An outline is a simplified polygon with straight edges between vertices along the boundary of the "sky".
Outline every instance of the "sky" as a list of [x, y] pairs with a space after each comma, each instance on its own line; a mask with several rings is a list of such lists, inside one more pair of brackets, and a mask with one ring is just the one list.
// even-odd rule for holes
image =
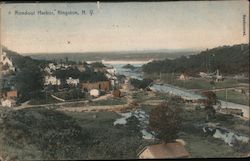
[[[70, 52], [115, 51], [147, 50], [170, 49], [204, 49], [224, 45], [230, 45], [244, 43], [249, 43], [249, 2], [244, 0], [239, 1], [208, 1], [178, 2], [138, 2], [108, 3], [100, 2], [99, 4], [95, 3], [57, 3], [3, 4], [1, 8], [2, 18], [1, 40], [3, 45], [12, 50], [22, 53], [47, 53]], [[60, 15], [57, 11], [71, 11], [78, 12], [79, 15]], [[55, 15], [39, 15], [38, 10], [45, 11], [51, 11]], [[25, 12], [35, 12], [35, 15], [21, 15], [16, 13]], [[86, 14], [81, 14], [84, 9]], [[244, 24], [244, 14], [245, 16], [245, 26]], [[245, 28], [245, 36], [243, 33]], [[90, 13], [92, 9], [92, 16]]]

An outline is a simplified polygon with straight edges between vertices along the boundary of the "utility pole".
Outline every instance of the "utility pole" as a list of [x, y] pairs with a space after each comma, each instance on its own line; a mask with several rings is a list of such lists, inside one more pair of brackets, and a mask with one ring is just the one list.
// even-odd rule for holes
[[172, 72], [172, 83], [174, 83], [174, 72]]
[[228, 96], [228, 92], [227, 94], [228, 91], [226, 87], [226, 109], [228, 106], [228, 101], [227, 103]]
[[46, 103], [47, 105], [47, 90], [45, 88], [45, 93]]
[[209, 74], [211, 70], [210, 63], [210, 55], [208, 55], [209, 59], [208, 60], [208, 68]]

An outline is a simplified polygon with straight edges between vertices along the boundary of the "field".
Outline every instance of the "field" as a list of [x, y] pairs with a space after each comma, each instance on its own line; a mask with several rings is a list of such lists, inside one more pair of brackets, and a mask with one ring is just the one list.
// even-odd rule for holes
[[190, 89], [209, 89], [224, 88], [228, 87], [237, 86], [239, 82], [235, 80], [229, 79], [227, 79], [221, 82], [213, 82], [215, 83], [214, 85], [210, 84], [210, 81], [200, 78], [195, 78], [188, 80], [184, 81], [182, 80], [178, 80], [178, 76], [174, 74], [174, 75], [170, 73], [162, 73], [161, 75], [157, 74], [146, 74], [145, 77], [155, 80], [157, 79], [163, 83], [166, 83], [178, 86], [183, 88]]
[[[238, 92], [230, 90], [228, 90], [227, 96], [227, 100], [230, 102], [236, 103], [244, 105], [249, 105], [249, 96], [247, 96]], [[224, 89], [223, 91], [219, 91], [215, 92], [218, 98], [218, 99], [226, 101], [226, 92]]]

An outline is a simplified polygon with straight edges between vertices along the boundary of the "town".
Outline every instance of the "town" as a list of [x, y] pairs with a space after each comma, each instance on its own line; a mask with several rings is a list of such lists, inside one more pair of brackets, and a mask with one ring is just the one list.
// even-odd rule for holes
[[119, 2], [115, 3], [97, 1], [93, 2], [57, 3], [14, 3], [0, 2], [0, 161], [43, 160], [107, 160], [213, 158], [250, 158], [250, 131], [249, 108], [250, 104], [249, 77], [249, 2], [245, 0], [237, 1], [185, 1]]
[[[74, 116], [76, 113], [93, 116], [93, 121], [99, 118], [105, 119], [108, 113], [116, 114], [113, 126], [132, 126], [136, 123], [129, 125], [128, 121], [134, 117], [139, 121], [139, 127], [137, 135], [141, 135], [141, 140], [139, 144], [143, 143], [146, 147], [137, 149], [136, 154], [128, 154], [134, 157], [144, 158], [161, 156], [151, 156], [154, 150], [158, 148], [162, 150], [177, 147], [174, 151], [182, 151], [181, 153], [171, 154], [162, 157], [167, 158], [172, 156], [177, 158], [204, 155], [210, 155], [197, 153], [197, 149], [190, 142], [190, 135], [184, 130], [184, 135], [176, 140], [176, 143], [167, 144], [166, 147], [161, 144], [149, 146], [153, 143], [160, 143], [153, 131], [149, 129], [150, 111], [167, 101], [169, 106], [182, 106], [186, 109], [181, 113], [188, 119], [184, 128], [203, 128], [203, 132], [198, 132], [201, 138], [215, 130], [217, 132], [209, 136], [214, 137], [225, 142], [222, 146], [236, 148], [236, 143], [244, 147], [248, 145], [249, 139], [246, 134], [248, 133], [247, 124], [236, 131], [232, 129], [233, 124], [227, 124], [228, 119], [238, 122], [246, 122], [249, 118], [249, 84], [241, 82], [247, 77], [243, 75], [237, 75], [233, 76], [222, 75], [218, 69], [214, 72], [207, 73], [203, 71], [197, 72], [196, 75], [186, 72], [174, 74], [160, 73], [157, 75], [145, 72], [141, 76], [142, 70], [148, 69], [144, 65], [150, 65], [155, 60], [150, 60], [142, 66], [124, 63], [123, 65], [109, 64], [109, 61], [86, 61], [82, 60], [74, 61], [70, 60], [66, 57], [59, 60], [34, 60], [28, 57], [23, 57], [12, 51], [5, 49], [1, 57], [2, 84], [1, 93], [1, 107], [18, 111], [26, 109], [41, 108], [58, 111]], [[23, 65], [26, 61], [30, 64], [34, 63], [39, 71], [36, 75], [33, 71], [29, 73]], [[19, 84], [23, 78], [29, 86], [35, 86], [31, 90], [27, 92]], [[245, 152], [234, 152], [228, 149], [228, 153], [236, 155], [246, 155]], [[240, 100], [230, 98], [238, 94]], [[26, 78], [33, 78], [28, 74], [34, 75], [34, 81]], [[20, 78], [20, 73], [27, 76]], [[201, 85], [207, 86], [196, 89]], [[195, 124], [202, 121], [202, 125]], [[245, 48], [244, 52], [249, 50]], [[28, 67], [32, 71], [32, 67]], [[192, 85], [195, 81], [196, 85]]]

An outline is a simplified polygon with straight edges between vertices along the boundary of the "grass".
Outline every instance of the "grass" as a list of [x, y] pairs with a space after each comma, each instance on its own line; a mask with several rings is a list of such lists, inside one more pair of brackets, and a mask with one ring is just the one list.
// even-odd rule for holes
[[[206, 158], [219, 157], [217, 158], [224, 157], [238, 157], [242, 156], [244, 149], [250, 145], [248, 144], [243, 146], [243, 147], [240, 151], [238, 147], [232, 147], [228, 146], [225, 142], [219, 139], [213, 138], [212, 136], [208, 136], [203, 133], [202, 127], [197, 126], [206, 123], [206, 113], [204, 109], [194, 110], [189, 110], [184, 107], [182, 113], [180, 114], [182, 119], [182, 128], [180, 132], [179, 138], [184, 140], [187, 143], [185, 147], [190, 154], [192, 158]], [[240, 119], [241, 118], [236, 118], [230, 115], [216, 114], [215, 118], [210, 120], [211, 122], [218, 123], [223, 127], [225, 127], [239, 134], [246, 136], [250, 136], [249, 121], [245, 121]], [[141, 108], [146, 110], [144, 111], [149, 114], [153, 106], [146, 106]]]
[[[247, 96], [236, 91], [230, 90], [228, 90], [227, 95], [227, 100], [230, 102], [236, 103], [244, 105], [249, 105], [249, 96]], [[217, 97], [219, 97], [217, 98], [225, 101], [226, 101], [226, 93], [224, 89], [223, 91], [219, 91], [215, 92]]]
[[126, 98], [113, 98], [111, 99], [103, 100], [95, 101], [88, 103], [92, 106], [97, 106], [112, 105], [122, 105], [127, 103], [127, 102]]
[[190, 153], [192, 158], [219, 158], [232, 157], [236, 157], [241, 156], [235, 152], [234, 149], [226, 145], [225, 144], [222, 140], [212, 138], [212, 136], [207, 136], [207, 137], [199, 135], [185, 135], [180, 137], [181, 138], [186, 141], [187, 145], [186, 146], [187, 151]]
[[[183, 125], [180, 137], [187, 142], [186, 148], [192, 155], [192, 157], [206, 158], [217, 157], [237, 157], [242, 156], [243, 152], [238, 150], [238, 147], [231, 147], [227, 145], [224, 141], [205, 135], [200, 127], [195, 125], [206, 123], [206, 114], [203, 108], [199, 110], [184, 110], [182, 114], [183, 121]], [[245, 136], [249, 136], [250, 132], [249, 125], [249, 121], [245, 121], [240, 119], [241, 118], [236, 118], [230, 115], [216, 114], [215, 118], [210, 120], [210, 122], [217, 123], [221, 126], [231, 130], [237, 133], [239, 133]], [[246, 148], [249, 144], [245, 146]]]
[[142, 139], [140, 131], [138, 128], [138, 120], [135, 118], [130, 119], [126, 125], [118, 125], [114, 126], [113, 123], [116, 119], [120, 117], [116, 112], [90, 112], [86, 113], [66, 112], [65, 113], [52, 110], [48, 110], [44, 108], [30, 108], [25, 110], [1, 112], [0, 127], [0, 155], [6, 159], [11, 160], [38, 160], [77, 159], [133, 159], [137, 158], [137, 153], [144, 147], [151, 143]]
[[190, 89], [210, 89], [223, 88], [230, 87], [238, 85], [238, 83], [234, 80], [225, 80], [221, 82], [215, 82], [215, 85], [211, 85], [209, 81], [207, 80], [202, 79], [198, 78], [200, 79], [194, 79], [183, 81], [179, 80], [175, 80], [172, 84], [183, 88]]
[[34, 98], [30, 100], [31, 101], [27, 104], [31, 105], [35, 105], [46, 104], [59, 103], [61, 102], [55, 99], [50, 96], [48, 96], [47, 99], [48, 100], [41, 98], [34, 99]]
[[[215, 84], [214, 86], [209, 83], [211, 82], [205, 79], [199, 78], [198, 78], [187, 80], [186, 81], [178, 80], [176, 75], [173, 76], [172, 74], [168, 73], [162, 73], [161, 76], [161, 82], [170, 84], [184, 88], [189, 89], [206, 89], [221, 88], [230, 87], [238, 85], [238, 82], [235, 80], [229, 80], [227, 79], [221, 82], [215, 82]], [[159, 75], [155, 74], [147, 74], [145, 76], [154, 80], [159, 79]]]

